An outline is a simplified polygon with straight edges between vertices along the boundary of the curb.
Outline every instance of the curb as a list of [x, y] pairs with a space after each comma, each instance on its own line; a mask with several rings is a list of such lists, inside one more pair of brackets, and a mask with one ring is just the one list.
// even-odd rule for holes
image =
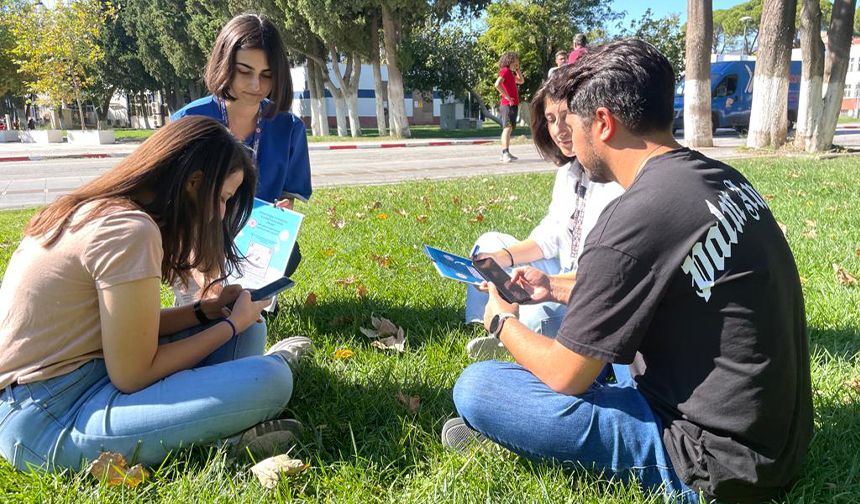
[[[362, 149], [382, 149], [416, 147], [428, 147], [462, 145], [478, 145], [495, 143], [496, 139], [477, 139], [473, 140], [436, 140], [390, 143], [361, 143], [351, 144], [309, 145], [309, 151], [351, 150]], [[0, 157], [0, 162], [19, 162], [61, 159], [87, 159], [120, 158], [126, 157], [131, 153], [80, 153], [82, 154], [15, 156]]]

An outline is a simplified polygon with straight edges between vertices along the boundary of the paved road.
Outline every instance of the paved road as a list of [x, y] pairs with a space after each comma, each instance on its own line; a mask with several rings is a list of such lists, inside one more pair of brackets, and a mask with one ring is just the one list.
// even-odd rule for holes
[[[421, 179], [451, 178], [460, 176], [523, 172], [552, 171], [555, 167], [540, 159], [532, 144], [513, 145], [511, 150], [521, 159], [511, 164], [500, 164], [498, 144], [486, 145], [474, 145], [321, 151], [310, 151], [314, 187], [360, 184], [378, 184]], [[120, 162], [118, 158], [100, 159], [48, 159], [37, 161], [0, 163], [0, 209], [23, 208], [43, 205], [91, 180]], [[749, 152], [735, 150], [746, 141], [729, 130], [721, 130], [715, 139], [716, 148], [702, 150], [706, 155], [725, 160], [751, 156]], [[860, 148], [860, 131], [843, 129], [838, 131], [836, 140], [838, 144]]]

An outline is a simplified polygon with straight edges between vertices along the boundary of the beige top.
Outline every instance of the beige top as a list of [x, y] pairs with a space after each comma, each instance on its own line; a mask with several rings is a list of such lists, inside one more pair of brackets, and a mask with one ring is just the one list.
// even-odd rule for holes
[[[119, 284], [152, 277], [161, 278], [161, 263], [163, 255], [160, 230], [151, 217], [143, 211], [116, 207], [74, 231], [67, 230], [51, 248], [41, 246], [43, 240], [27, 236], [22, 241], [8, 264], [0, 290], [0, 388], [15, 383], [26, 383], [43, 380], [67, 373], [93, 359], [103, 357], [98, 290]], [[86, 205], [75, 216], [76, 222], [93, 207]]]

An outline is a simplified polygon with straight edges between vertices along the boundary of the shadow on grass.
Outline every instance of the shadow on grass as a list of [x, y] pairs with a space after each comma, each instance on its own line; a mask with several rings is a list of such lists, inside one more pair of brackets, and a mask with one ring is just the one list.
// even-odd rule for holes
[[834, 329], [824, 329], [812, 327], [808, 327], [808, 333], [810, 344], [810, 353], [814, 355], [820, 350], [827, 351], [830, 355], [850, 358], [860, 352], [860, 328], [854, 327], [846, 327]]

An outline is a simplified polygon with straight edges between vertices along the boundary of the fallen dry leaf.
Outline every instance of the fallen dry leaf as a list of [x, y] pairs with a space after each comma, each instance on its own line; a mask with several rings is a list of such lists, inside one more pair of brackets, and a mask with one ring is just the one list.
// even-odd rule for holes
[[510, 195], [508, 198], [509, 201], [511, 202], [516, 201], [518, 200], [518, 196], [514, 195]]
[[781, 223], [778, 222], [778, 225], [782, 232], [784, 236], [787, 236], [787, 227], [785, 224]]
[[355, 355], [352, 349], [346, 348], [336, 349], [334, 353], [334, 358], [337, 360], [346, 360], [351, 358]]
[[333, 256], [334, 255], [334, 251], [333, 248], [329, 247], [328, 247], [323, 250], [323, 252], [324, 256], [329, 257]]
[[838, 282], [843, 285], [857, 285], [859, 280], [847, 271], [841, 266], [837, 264], [833, 263], [832, 266], [837, 278]]
[[800, 283], [803, 285], [807, 283], [807, 278], [803, 276], [800, 276]]
[[356, 218], [359, 219], [363, 219], [366, 215], [365, 213], [361, 212], [356, 212], [355, 215]]
[[375, 210], [381, 208], [381, 204], [382, 205], [380, 201], [374, 201], [374, 202], [366, 206], [366, 207], [369, 211], [371, 210]]
[[371, 254], [370, 258], [380, 266], [384, 268], [389, 268], [391, 261], [390, 256], [387, 254], [383, 255]]
[[298, 459], [293, 459], [286, 455], [279, 455], [277, 456], [268, 458], [258, 463], [251, 468], [251, 472], [257, 477], [263, 487], [270, 489], [275, 488], [278, 482], [281, 477], [295, 475], [307, 469], [310, 466]]
[[366, 286], [362, 285], [359, 285], [356, 289], [356, 291], [357, 295], [361, 298], [366, 298], [368, 294], [368, 290]]
[[329, 222], [329, 223], [332, 227], [336, 229], [340, 229], [344, 228], [345, 224], [345, 220], [343, 219], [338, 219], [333, 217]]
[[336, 280], [334, 283], [343, 287], [349, 286], [356, 282], [356, 278], [353, 276], [349, 276], [349, 277]]
[[455, 196], [452, 198], [452, 202], [455, 206], [459, 206], [461, 203], [461, 198]]
[[398, 391], [396, 395], [397, 400], [413, 415], [417, 414], [417, 413], [420, 408], [421, 400], [419, 396], [412, 396], [404, 394], [402, 391]]
[[485, 218], [483, 214], [479, 213], [473, 218], [468, 221], [471, 223], [478, 223], [483, 222]]
[[326, 214], [333, 217], [336, 213], [336, 207], [328, 207], [326, 210]]
[[807, 238], [812, 239], [817, 237], [817, 232], [816, 228], [813, 227], [808, 229], [803, 232], [803, 236]]
[[424, 214], [421, 214], [415, 217], [418, 222], [425, 222], [428, 218], [428, 216]]
[[388, 215], [385, 213], [380, 213], [377, 215], [377, 219], [384, 220], [388, 218]]
[[858, 249], [855, 251], [855, 255], [858, 257], [860, 257], [860, 249]]
[[310, 292], [306, 298], [304, 302], [304, 307], [309, 307], [316, 306], [318, 301], [317, 296], [314, 292]]
[[409, 214], [403, 209], [398, 209], [394, 212], [403, 217], [405, 217]]
[[133, 488], [137, 486], [144, 481], [150, 476], [147, 470], [140, 464], [138, 464], [129, 469], [126, 460], [122, 454], [111, 452], [102, 452], [97, 459], [90, 464], [88, 471], [97, 480], [106, 482], [110, 486], [123, 485]]
[[374, 340], [370, 345], [374, 347], [383, 350], [394, 350], [398, 352], [404, 352], [405, 338], [404, 330], [386, 318], [372, 316], [371, 321], [374, 329], [368, 329], [361, 326], [360, 331], [370, 339]]
[[421, 197], [421, 202], [428, 208], [432, 207], [431, 206], [431, 202], [429, 197], [425, 195]]
[[856, 393], [860, 393], [860, 378], [855, 378], [846, 382], [845, 384], [848, 388]]

